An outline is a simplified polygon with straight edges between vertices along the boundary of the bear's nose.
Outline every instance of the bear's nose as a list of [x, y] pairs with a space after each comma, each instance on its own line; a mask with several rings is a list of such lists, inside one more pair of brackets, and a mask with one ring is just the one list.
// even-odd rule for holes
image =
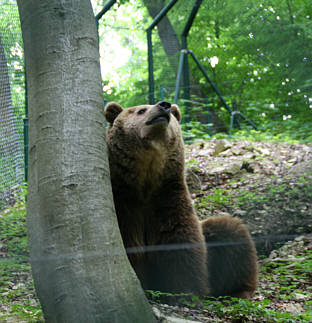
[[157, 103], [157, 106], [161, 108], [161, 110], [162, 110], [167, 113], [170, 113], [171, 107], [171, 103], [170, 103], [166, 101], [159, 101], [161, 102]]

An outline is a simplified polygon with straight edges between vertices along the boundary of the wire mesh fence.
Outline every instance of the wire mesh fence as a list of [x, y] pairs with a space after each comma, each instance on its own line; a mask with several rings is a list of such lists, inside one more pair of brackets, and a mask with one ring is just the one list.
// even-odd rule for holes
[[[311, 34], [301, 37], [299, 28], [294, 35], [294, 29], [287, 30], [295, 23], [278, 14], [271, 18], [273, 7], [261, 7], [257, 1], [248, 1], [249, 9], [241, 14], [242, 24], [251, 16], [250, 25], [258, 19], [252, 31], [228, 28], [228, 21], [234, 20], [241, 15], [230, 8], [236, 1], [203, 1], [186, 45], [198, 58], [223, 95], [225, 100], [235, 112], [235, 105], [254, 120], [265, 115], [289, 118], [312, 106], [311, 89], [311, 58]], [[126, 106], [148, 103], [149, 99], [146, 29], [156, 14], [172, 0], [128, 1], [132, 6], [121, 8], [117, 6], [105, 15], [99, 26], [101, 63], [104, 95], [107, 100], [118, 98], [119, 103]], [[17, 186], [24, 181], [23, 125], [25, 113], [25, 95], [22, 41], [16, 2], [12, 0], [0, 0], [0, 210], [8, 204]], [[244, 189], [233, 180], [231, 191], [239, 191], [242, 197], [239, 203], [227, 208], [229, 213], [235, 208], [235, 216], [249, 216], [250, 224], [260, 230], [252, 234], [258, 249], [265, 255], [278, 243], [294, 238], [303, 233], [311, 233], [309, 206], [311, 199], [303, 179], [282, 182], [282, 173], [274, 173], [277, 187], [271, 186], [269, 193], [255, 180], [259, 190], [251, 191], [251, 183]], [[166, 100], [173, 102], [176, 90], [176, 81], [182, 46], [181, 38], [186, 22], [198, 0], [178, 0], [165, 17], [163, 25], [158, 25], [152, 32], [154, 67], [154, 87], [153, 94], [155, 101]], [[199, 72], [194, 61], [188, 56], [190, 71], [188, 85], [182, 76], [178, 105], [183, 109], [187, 101], [193, 118], [200, 121], [208, 133], [212, 126], [219, 131], [230, 124], [230, 116], [217, 95]], [[16, 282], [17, 265], [29, 263], [29, 255], [26, 249], [24, 221], [25, 217], [24, 211], [14, 213], [7, 209], [0, 212], [3, 245], [0, 249], [0, 261], [5, 265], [7, 259], [15, 264], [10, 291]], [[278, 28], [278, 37], [284, 40], [288, 37], [295, 41], [294, 47], [301, 49], [297, 52], [288, 51], [289, 61], [282, 53], [280, 58], [275, 58], [269, 38], [277, 35], [267, 33], [270, 24]], [[216, 173], [210, 187], [201, 186], [206, 193], [214, 185], [218, 186], [213, 196], [217, 196], [223, 204], [213, 204], [209, 195], [202, 196], [201, 203], [207, 204], [211, 203], [216, 210], [215, 215], [224, 211], [223, 199], [232, 200], [235, 196], [224, 194], [226, 181], [232, 178], [222, 180], [222, 174]], [[195, 244], [165, 244], [126, 248], [128, 255], [180, 251], [199, 247]], [[241, 171], [253, 174], [253, 167], [249, 159], [261, 159], [271, 153], [265, 147], [257, 149], [252, 148], [252, 154], [246, 149], [246, 163], [241, 164]], [[275, 161], [274, 155], [267, 168], [288, 167], [299, 160], [291, 158]], [[61, 253], [59, 257], [44, 258], [39, 261], [71, 260], [81, 261], [80, 254]], [[89, 252], [84, 258], [120, 255], [120, 250], [112, 249], [97, 253]], [[11, 238], [16, 234], [14, 225], [20, 226], [19, 236], [21, 243], [12, 242], [11, 250], [6, 250], [8, 240], [3, 232]], [[227, 245], [234, 246], [241, 243], [217, 241], [201, 247], [217, 248]], [[238, 41], [250, 51], [246, 56], [244, 51], [236, 52], [233, 44]], [[206, 156], [205, 145], [201, 142], [201, 152], [195, 157], [201, 162]], [[299, 192], [306, 197], [282, 212], [291, 199], [298, 201]], [[303, 260], [292, 257], [286, 267], [292, 268]], [[253, 42], [261, 34], [264, 39], [262, 48], [259, 41], [256, 46]], [[222, 18], [219, 14], [222, 9], [225, 14], [233, 13], [233, 20], [230, 15]], [[276, 205], [275, 209], [266, 205], [272, 200]], [[279, 27], [277, 17], [282, 17], [283, 25]], [[233, 148], [233, 155], [241, 154], [240, 150]], [[189, 100], [184, 100], [185, 92], [189, 92]], [[25, 276], [25, 270], [22, 266], [20, 276]], [[279, 46], [276, 37], [271, 43]], [[254, 175], [258, 178], [259, 174], [256, 167]], [[201, 34], [208, 26], [210, 31]], [[281, 8], [283, 15], [286, 7]], [[283, 148], [283, 155], [288, 148]], [[217, 164], [214, 158], [211, 163]], [[282, 214], [276, 212], [277, 207]]]
[[25, 99], [24, 72], [22, 38], [17, 5], [15, 1], [5, 0], [0, 0], [0, 99], [0, 208], [8, 204], [17, 185], [21, 184], [24, 179], [24, 158], [23, 145], [24, 141], [23, 128], [23, 119], [25, 111]]
[[[290, 6], [285, 3], [270, 5], [257, 1], [246, 1], [240, 4], [234, 1], [225, 1], [174, 0], [154, 1], [145, 0], [123, 4], [117, 3], [101, 19], [99, 27], [101, 63], [104, 95], [107, 100], [118, 100], [126, 106], [147, 103], [152, 93], [155, 101], [164, 100], [173, 101], [176, 94], [177, 78], [182, 48], [186, 48], [194, 53], [232, 111], [237, 110], [245, 115], [257, 125], [266, 124], [277, 119], [291, 123], [294, 118], [299, 116], [303, 120], [310, 116], [311, 102], [311, 43], [310, 39], [311, 7], [294, 3]], [[22, 182], [24, 177], [23, 154], [23, 123], [25, 99], [22, 40], [16, 2], [12, 0], [0, 0], [0, 90], [0, 205], [10, 198], [12, 187]], [[220, 98], [203, 76], [191, 55], [187, 55], [189, 68], [188, 81], [182, 77], [178, 103], [183, 112], [189, 107], [191, 120], [200, 124], [205, 132], [227, 131], [232, 123], [232, 115]], [[152, 30], [152, 46], [154, 82], [153, 92], [149, 93], [146, 29], [160, 12], [171, 3], [175, 3]], [[187, 40], [183, 40], [183, 34], [193, 10], [198, 4], [200, 5], [190, 28]], [[97, 13], [105, 2], [98, 1]]]
[[[311, 48], [310, 34], [311, 14], [310, 6], [286, 1], [282, 3], [275, 1], [271, 3], [247, 0], [242, 2], [228, 1], [173, 0], [155, 1], [145, 0], [129, 4], [116, 5], [100, 20], [100, 51], [107, 68], [102, 65], [104, 84], [104, 94], [109, 101], [117, 99], [126, 106], [161, 100], [174, 101], [176, 93], [178, 71], [181, 60], [181, 49], [187, 48], [188, 52], [187, 58], [188, 76], [182, 75], [178, 99], [178, 103], [183, 112], [188, 107], [190, 120], [207, 126], [207, 132], [229, 132], [231, 123], [236, 119], [249, 129], [261, 128], [273, 121], [283, 122], [288, 118], [288, 123], [297, 118], [305, 119], [311, 108], [311, 60], [309, 52]], [[147, 51], [146, 30], [167, 6], [171, 7], [162, 18], [157, 21], [151, 30], [152, 56], [152, 67], [148, 64]], [[115, 72], [119, 77], [111, 77], [109, 65], [113, 67], [116, 52], [119, 58], [120, 66], [116, 66]], [[131, 22], [126, 14], [130, 6], [136, 13]], [[153, 73], [153, 86], [148, 88], [149, 67]], [[214, 89], [198, 66], [199, 62], [214, 85]], [[187, 25], [194, 9], [198, 10], [191, 25]], [[182, 38], [188, 26], [189, 32], [186, 40]], [[115, 53], [109, 63], [111, 52]], [[109, 36], [114, 34], [113, 41]]]

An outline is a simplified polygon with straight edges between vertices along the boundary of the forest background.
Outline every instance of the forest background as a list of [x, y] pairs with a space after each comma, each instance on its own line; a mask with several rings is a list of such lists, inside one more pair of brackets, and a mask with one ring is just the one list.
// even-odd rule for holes
[[[312, 84], [311, 32], [312, 6], [307, 0], [262, 1], [204, 0], [190, 31], [188, 46], [196, 55], [230, 106], [239, 110], [258, 126], [257, 132], [241, 121], [241, 129], [234, 129], [231, 139], [241, 141], [234, 144], [223, 143], [221, 155], [215, 156], [215, 150], [220, 138], [229, 138], [230, 115], [190, 58], [190, 102], [183, 100], [183, 83], [178, 104], [184, 114], [187, 104], [192, 108], [190, 119], [184, 118], [182, 126], [184, 137], [188, 142], [198, 139], [210, 140], [188, 146], [186, 156], [188, 165], [202, 181], [202, 191], [193, 193], [194, 205], [199, 215], [213, 215], [226, 212], [251, 219], [261, 219], [260, 223], [249, 223], [259, 236], [270, 234], [288, 234], [293, 236], [311, 233], [311, 169], [288, 179], [288, 171], [297, 163], [297, 169], [302, 169], [300, 162], [305, 161], [308, 166], [311, 160]], [[105, 15], [99, 23], [100, 50], [104, 100], [120, 102], [124, 107], [147, 103], [149, 98], [147, 58], [146, 29], [152, 21], [151, 16], [170, 1], [120, 0]], [[247, 302], [237, 307], [229, 308], [213, 303], [219, 315], [257, 317], [260, 323], [267, 314], [269, 320], [285, 322], [289, 312], [292, 320], [311, 321], [311, 302], [306, 301], [311, 298], [311, 237], [299, 239], [297, 249], [285, 254], [285, 260], [273, 255], [273, 264], [265, 262], [259, 291], [252, 304]], [[0, 212], [0, 249], [2, 277], [0, 283], [2, 292], [0, 318], [12, 316], [29, 321], [40, 321], [42, 315], [39, 303], [35, 296], [30, 270], [25, 223], [25, 203], [15, 204], [11, 207]], [[161, 36], [160, 27], [153, 32], [155, 89], [155, 100], [165, 99], [172, 102], [174, 96], [176, 72], [178, 67], [181, 44], [180, 35], [195, 1], [179, 0], [167, 16], [173, 31], [167, 38]], [[11, 81], [11, 100], [18, 131], [22, 139], [22, 119], [25, 115], [25, 105], [23, 49], [19, 23], [12, 23], [11, 17], [17, 14], [17, 6], [12, 6], [13, 0], [3, 0], [0, 12], [2, 44], [13, 44], [4, 48]], [[237, 161], [247, 173], [232, 173], [227, 168], [215, 175], [217, 160], [224, 165], [233, 163], [233, 158], [240, 159], [243, 155], [249, 161]], [[242, 139], [285, 142], [280, 145], [242, 143]], [[101, 10], [105, 1], [92, 1], [95, 14]], [[289, 205], [296, 200], [297, 204]]]
[[[251, 1], [213, 0], [203, 2], [195, 19], [188, 38], [188, 48], [194, 52], [225, 99], [229, 106], [240, 111], [257, 125], [262, 136], [265, 132], [267, 138], [300, 140], [306, 142], [311, 142], [310, 126], [312, 119], [312, 106], [311, 87], [312, 83], [311, 30], [312, 7], [308, 1], [301, 0], [297, 1]], [[148, 75], [146, 45], [146, 29], [152, 21], [151, 16], [158, 12], [168, 1], [143, 1], [121, 1], [106, 14], [99, 27], [104, 97], [108, 101], [114, 100], [126, 107], [148, 102]], [[181, 42], [179, 38], [195, 1], [179, 1], [168, 14], [169, 23], [166, 34], [162, 35], [161, 25], [153, 33], [153, 43], [155, 86], [155, 100], [164, 98], [169, 101], [173, 100]], [[220, 101], [210, 85], [206, 81], [194, 62], [189, 58], [190, 75], [191, 115], [189, 124], [183, 127], [187, 138], [201, 137], [208, 138], [216, 132], [224, 132], [229, 129], [230, 115]], [[181, 93], [179, 103], [183, 110], [186, 104]], [[241, 126], [246, 129], [245, 123]]]
[[[203, 1], [190, 31], [187, 47], [193, 51], [223, 96], [229, 106], [240, 111], [257, 125], [259, 131], [250, 135], [253, 139], [261, 138], [269, 140], [311, 142], [312, 100], [311, 90], [312, 84], [312, 40], [312, 6], [307, 0], [261, 1], [210, 0]], [[152, 18], [170, 1], [120, 0], [100, 19], [99, 28], [100, 50], [104, 97], [106, 101], [118, 101], [125, 107], [148, 103], [148, 70], [146, 28], [151, 24]], [[186, 105], [190, 105], [190, 118], [183, 128], [186, 139], [209, 138], [219, 132], [228, 132], [230, 123], [230, 115], [193, 61], [189, 57], [190, 77], [189, 89], [182, 88], [178, 103], [183, 112]], [[162, 21], [170, 25], [169, 32], [163, 32], [160, 24], [153, 32], [153, 43], [155, 90], [154, 94], [156, 101], [162, 99], [173, 101], [181, 44], [180, 34], [195, 2], [180, 0]], [[16, 123], [20, 124], [25, 112], [25, 106], [17, 103], [25, 100], [23, 50], [19, 22], [12, 21], [12, 17], [17, 14], [17, 6], [13, 6], [11, 0], [2, 1], [1, 19], [3, 28], [1, 39], [3, 44], [13, 44], [4, 48], [11, 81], [11, 93]], [[92, 0], [95, 15], [101, 10], [105, 1]], [[241, 121], [244, 136], [250, 134], [250, 127]], [[189, 90], [191, 95], [190, 102], [183, 100], [184, 90]], [[233, 135], [240, 136], [242, 132], [237, 128]]]

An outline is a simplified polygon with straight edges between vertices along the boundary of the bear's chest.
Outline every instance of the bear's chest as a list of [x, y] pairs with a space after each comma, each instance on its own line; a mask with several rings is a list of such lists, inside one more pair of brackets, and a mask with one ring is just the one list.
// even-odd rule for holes
[[159, 232], [161, 225], [161, 218], [157, 211], [156, 206], [151, 202], [140, 202], [140, 205], [135, 203], [126, 205], [124, 204], [125, 208], [117, 208], [117, 214], [119, 225], [124, 242], [126, 247], [141, 246], [153, 245], [158, 243], [159, 235], [155, 233]]
[[[140, 151], [136, 156], [136, 162], [133, 171], [135, 175], [136, 183], [136, 187], [138, 194], [142, 195], [146, 195], [151, 192], [155, 190], [160, 185], [163, 180], [166, 162], [166, 158], [167, 154], [162, 150], [162, 146], [153, 146], [148, 149]], [[145, 199], [149, 197], [145, 196]]]

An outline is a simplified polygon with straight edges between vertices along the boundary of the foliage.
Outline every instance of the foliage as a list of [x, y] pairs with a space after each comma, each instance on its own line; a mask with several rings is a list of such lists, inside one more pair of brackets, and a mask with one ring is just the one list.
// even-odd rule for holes
[[[216, 320], [229, 320], [232, 322], [236, 321], [243, 322], [248, 322], [252, 319], [253, 322], [285, 322], [289, 323], [296, 322], [308, 322], [312, 317], [312, 312], [307, 305], [305, 313], [299, 314], [295, 314], [284, 311], [282, 312], [278, 309], [273, 309], [271, 305], [271, 301], [267, 298], [260, 301], [246, 299], [230, 298], [213, 298], [201, 299], [197, 297], [190, 297], [189, 295], [171, 294], [154, 291], [148, 291], [148, 293], [153, 300], [157, 301], [163, 296], [176, 299], [183, 297], [185, 299], [180, 301], [180, 306], [186, 306], [190, 308], [194, 308], [203, 310], [209, 313], [209, 316], [213, 316]], [[285, 284], [288, 281], [281, 281]]]
[[17, 5], [9, 0], [4, 0], [1, 2], [0, 19], [0, 34], [6, 57], [10, 80], [11, 80], [11, 93], [14, 110], [17, 122], [20, 123], [22, 118], [25, 114], [24, 106], [25, 90], [24, 68], [23, 55], [23, 44], [21, 31]]
[[181, 306], [199, 309], [209, 317], [213, 317], [214, 321], [239, 322], [310, 322], [312, 318], [312, 314], [311, 301], [312, 291], [308, 284], [311, 278], [312, 253], [311, 250], [311, 243], [310, 239], [298, 238], [293, 242], [289, 242], [281, 248], [273, 252], [268, 260], [264, 261], [260, 269], [260, 285], [255, 297], [251, 300], [247, 299], [227, 298], [212, 298], [200, 299], [189, 295], [171, 294], [154, 291], [148, 291], [148, 294], [155, 303], [164, 297], [169, 298], [179, 299]]
[[9, 257], [18, 257], [19, 261], [23, 262], [26, 259], [28, 259], [27, 244], [26, 232], [25, 227], [25, 214], [24, 206], [23, 204], [11, 208], [7, 214], [1, 218], [1, 227], [0, 240], [6, 240], [6, 246], [5, 255]]
[[[259, 127], [259, 131], [252, 130], [245, 122], [241, 122], [241, 129], [233, 129], [232, 139], [246, 139], [262, 141], [312, 142], [311, 128], [312, 116], [312, 99], [310, 94], [312, 86], [312, 67], [311, 63], [312, 41], [312, 8], [306, 0], [262, 1], [211, 0], [203, 2], [189, 36], [189, 46], [194, 52], [231, 107], [235, 106]], [[124, 107], [148, 102], [146, 36], [144, 31], [152, 20], [142, 1], [119, 1], [111, 11], [106, 14], [99, 26], [102, 60], [103, 89], [106, 100], [119, 101]], [[39, 303], [36, 298], [28, 260], [25, 212], [25, 202], [19, 202], [15, 206], [0, 212], [0, 290], [0, 320], [10, 318], [31, 322], [43, 321]], [[252, 318], [265, 319], [269, 322], [308, 322], [312, 320], [311, 301], [306, 302], [305, 313], [297, 315], [272, 309], [271, 305], [275, 300], [285, 301], [298, 294], [311, 299], [311, 291], [303, 291], [302, 281], [311, 281], [312, 252], [303, 249], [301, 253], [294, 256], [297, 260], [267, 262], [261, 269], [261, 279], [269, 279], [270, 290], [260, 289], [266, 298], [258, 301], [238, 300], [203, 300], [193, 299], [193, 304], [214, 313], [220, 318], [230, 317], [242, 321]], [[191, 101], [179, 101], [185, 121], [187, 103], [192, 106], [191, 121], [183, 123], [182, 130], [185, 138], [191, 141], [198, 138], [228, 137], [228, 134], [212, 134], [211, 129], [212, 124], [210, 110], [214, 109], [218, 116], [229, 126], [230, 116], [190, 58], [191, 84]], [[294, 202], [305, 194], [311, 200], [311, 185], [303, 178], [299, 179], [303, 186], [293, 188], [285, 185], [267, 185], [260, 196], [256, 191], [218, 189], [196, 201], [198, 209], [208, 204], [212, 207], [227, 207], [231, 203], [240, 208], [268, 203], [278, 203], [281, 196]], [[12, 98], [16, 116], [24, 116], [24, 107], [18, 104], [24, 100], [24, 75], [22, 41], [18, 20], [13, 23], [12, 17], [17, 14], [17, 7], [11, 5], [11, 1], [7, 0], [1, 2], [1, 41], [11, 45], [5, 49], [12, 82]], [[155, 59], [160, 63], [155, 65], [155, 79], [166, 80], [170, 74], [164, 98], [172, 101], [176, 75], [167, 73], [170, 68], [159, 38], [154, 35]], [[185, 12], [174, 11], [170, 18], [174, 26], [186, 20]], [[212, 57], [218, 57], [218, 64], [212, 67]], [[155, 299], [162, 295], [157, 292], [151, 292]], [[120, 63], [110, 67], [117, 56]]]
[[[282, 208], [286, 210], [289, 206], [284, 206], [285, 203], [289, 204], [291, 200], [291, 208], [296, 208], [298, 201], [309, 203], [312, 199], [312, 187], [311, 183], [307, 178], [312, 175], [306, 173], [305, 176], [299, 177], [296, 181], [296, 185], [291, 185], [287, 182], [275, 182], [265, 183], [246, 188], [233, 189], [232, 185], [235, 185], [235, 180], [232, 180], [228, 187], [219, 188], [215, 188], [207, 193], [203, 192], [203, 194], [196, 199], [194, 206], [200, 213], [204, 213], [208, 210], [212, 210], [222, 208], [229, 209], [232, 214], [237, 209], [241, 209], [247, 211], [251, 211], [257, 209], [264, 209], [267, 205], [273, 208], [273, 206]], [[239, 181], [243, 181], [245, 179], [239, 179]], [[256, 183], [256, 179], [252, 182]]]
[[[203, 2], [203, 8], [199, 12], [190, 34], [190, 45], [212, 75], [213, 79], [229, 102], [234, 104], [249, 118], [261, 124], [278, 120], [281, 124], [283, 119], [299, 118], [304, 120], [304, 116], [311, 119], [311, 114], [308, 89], [311, 82], [311, 62], [310, 57], [311, 45], [309, 29], [311, 25], [311, 9], [302, 1], [239, 1], [228, 1], [216, 0], [209, 2]], [[213, 69], [210, 65], [211, 57], [218, 57], [219, 62]], [[192, 71], [194, 75], [200, 79], [203, 77], [196, 71]], [[212, 93], [211, 89], [207, 88], [208, 93]]]
[[[270, 295], [270, 297], [283, 301], [287, 304], [291, 304], [291, 299], [299, 299], [306, 300], [303, 308], [306, 310], [300, 315], [295, 318], [301, 322], [307, 322], [311, 321], [312, 317], [311, 299], [312, 295], [311, 287], [307, 289], [304, 287], [305, 282], [309, 282], [311, 279], [311, 273], [312, 257], [311, 244], [306, 246], [305, 241], [299, 238], [293, 243], [289, 243], [278, 250], [273, 252], [269, 260], [264, 263], [261, 269], [260, 278], [265, 284], [265, 288], [261, 288], [260, 292], [262, 292], [266, 295]], [[270, 287], [267, 288], [266, 281], [270, 281]]]
[[23, 139], [23, 118], [25, 114], [25, 85], [22, 37], [17, 5], [14, 0], [2, 0], [0, 7], [0, 46], [1, 56], [0, 79], [1, 86], [0, 97], [0, 209], [5, 206], [5, 200], [12, 186], [22, 182], [24, 176]]
[[33, 282], [30, 271], [29, 256], [27, 247], [28, 241], [26, 231], [25, 202], [20, 200], [16, 205], [0, 212], [0, 269], [1, 273], [0, 280], [0, 321], [10, 319], [18, 321], [35, 322], [42, 322], [42, 312], [38, 301], [35, 296]]
[[[146, 10], [140, 2], [134, 1], [119, 2], [99, 21], [99, 31], [100, 49], [102, 77], [104, 96], [106, 101], [117, 101], [126, 107], [140, 104], [147, 101], [148, 94], [147, 71], [146, 38], [145, 29], [149, 20]], [[97, 11], [102, 7], [98, 6]]]
[[209, 130], [212, 124], [204, 124], [197, 121], [192, 121], [182, 124], [182, 132], [186, 142], [192, 142], [201, 139], [208, 140], [216, 138], [217, 139], [221, 139], [225, 138], [232, 141], [246, 140], [264, 142], [276, 142], [299, 143], [312, 143], [312, 136], [310, 130], [310, 121], [304, 122], [300, 119], [296, 120], [292, 119], [282, 123], [278, 122], [270, 122], [267, 127], [260, 130], [254, 130], [249, 127], [243, 126], [242, 129], [233, 129], [232, 134], [222, 133], [210, 134]]
[[[307, 302], [304, 312], [297, 314], [287, 312], [287, 308], [283, 311], [275, 304], [279, 302], [288, 302], [299, 295], [308, 299], [312, 296], [310, 291], [303, 286], [311, 279], [312, 254], [311, 249], [302, 247], [298, 253], [285, 261], [273, 260], [264, 263], [260, 271], [260, 278], [265, 284], [261, 284], [258, 294], [263, 295], [262, 299], [257, 298], [252, 300], [232, 299], [206, 299], [202, 300], [197, 297], [191, 297], [191, 295], [163, 293], [155, 291], [146, 291], [154, 302], [162, 298], [171, 298], [180, 299], [182, 306], [186, 306], [204, 311], [217, 318], [223, 320], [227, 319], [245, 321], [251, 319], [256, 322], [297, 322], [309, 322], [312, 318], [312, 313]], [[0, 303], [0, 320], [10, 318], [20, 321], [33, 322], [43, 322], [41, 308], [35, 294], [28, 258], [25, 211], [25, 202], [23, 201], [8, 209], [1, 211], [0, 216], [0, 253], [1, 257], [0, 268], [2, 274], [0, 278], [0, 288], [1, 292]], [[217, 203], [228, 203], [229, 193], [220, 191], [216, 198]], [[280, 191], [287, 194], [287, 187], [281, 186]], [[248, 199], [253, 197], [246, 192], [244, 197]], [[305, 183], [305, 177], [302, 177], [298, 182]], [[270, 191], [275, 194], [273, 187]]]
[[[310, 125], [312, 121], [312, 100], [310, 93], [312, 84], [311, 41], [312, 10], [306, 1], [278, 0], [252, 1], [248, 0], [238, 1], [213, 0], [203, 1], [190, 31], [188, 44], [204, 67], [211, 79], [218, 88], [230, 107], [237, 109], [258, 126], [260, 132], [250, 132], [250, 127], [240, 118], [241, 130], [235, 129], [233, 135], [239, 138], [246, 136], [259, 138], [271, 141], [290, 141], [311, 142]], [[115, 76], [104, 72], [103, 86], [106, 100], [120, 101], [124, 107], [148, 102], [147, 58], [145, 29], [152, 20], [142, 1], [119, 1], [112, 11], [106, 14], [100, 29], [101, 51], [103, 55], [102, 63], [112, 57], [111, 65], [117, 52], [123, 62], [114, 70]], [[191, 107], [191, 120], [183, 126], [185, 138], [189, 141], [198, 138], [210, 139], [212, 126], [217, 127], [209, 118], [209, 107], [214, 110], [219, 118], [229, 127], [230, 123], [230, 115], [189, 55], [191, 82], [190, 86], [191, 98], [189, 102], [180, 99], [179, 103], [185, 117], [187, 104]], [[155, 96], [157, 100], [163, 98], [172, 102], [175, 88], [175, 70], [165, 54], [163, 43], [154, 30], [153, 34], [154, 54], [154, 75], [157, 85]], [[175, 5], [168, 15], [178, 38], [194, 2], [190, 1], [181, 5]], [[110, 45], [111, 33], [119, 40], [119, 47]], [[159, 84], [165, 84], [164, 95], [160, 93]], [[217, 65], [212, 64], [214, 58], [218, 59]], [[177, 55], [175, 64], [177, 68], [179, 58]], [[130, 15], [134, 10], [136, 15]], [[128, 54], [122, 55], [127, 50]]]

